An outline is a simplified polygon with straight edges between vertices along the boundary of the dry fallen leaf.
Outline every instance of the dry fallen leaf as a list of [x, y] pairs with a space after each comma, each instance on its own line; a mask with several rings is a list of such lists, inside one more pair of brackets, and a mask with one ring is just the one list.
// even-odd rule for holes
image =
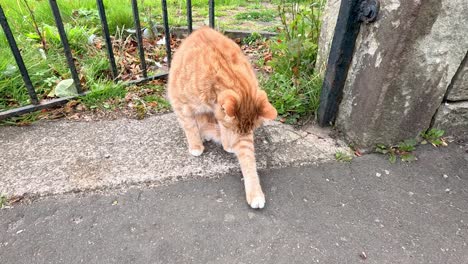
[[263, 69], [265, 72], [270, 73], [272, 72], [272, 67], [270, 66], [264, 66]]

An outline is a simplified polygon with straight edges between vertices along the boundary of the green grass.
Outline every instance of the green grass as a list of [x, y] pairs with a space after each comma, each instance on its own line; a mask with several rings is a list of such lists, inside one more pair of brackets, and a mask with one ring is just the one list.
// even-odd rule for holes
[[309, 114], [315, 114], [318, 108], [322, 82], [321, 76], [316, 75], [302, 77], [295, 82], [288, 74], [274, 72], [270, 77], [261, 79], [260, 82], [264, 90], [268, 93], [269, 99], [277, 110], [279, 115], [284, 118], [286, 123], [294, 124], [302, 117]]
[[98, 108], [102, 108], [109, 109], [117, 106], [114, 104], [109, 104], [109, 100], [113, 99], [117, 99], [117, 101], [125, 96], [127, 92], [126, 88], [121, 84], [116, 84], [108, 82], [103, 82], [99, 83], [95, 83], [91, 88], [91, 91], [80, 99], [82, 103], [86, 106], [91, 109]]
[[[2, 0], [2, 6], [21, 52], [33, 84], [40, 100], [45, 99], [58, 81], [72, 77], [67, 66], [62, 47], [48, 1], [25, 0]], [[92, 34], [101, 35], [101, 26], [95, 0], [64, 0], [58, 2], [70, 45], [72, 49], [79, 73], [83, 76], [85, 82], [84, 86], [85, 90], [92, 90], [100, 86], [113, 87], [110, 78], [107, 57], [104, 49], [98, 50], [91, 45], [87, 45], [88, 39]], [[0, 29], [0, 111], [30, 104], [29, 97], [3, 32]], [[104, 0], [109, 28], [112, 34], [133, 27], [133, 19], [130, 0]], [[160, 1], [150, 1], [140, 0], [139, 5], [142, 28], [151, 24], [162, 25], [161, 5]], [[241, 6], [260, 6], [261, 1], [237, 0], [217, 0], [215, 10], [218, 17], [228, 17]], [[186, 0], [168, 0], [168, 6], [169, 20], [170, 26], [177, 26], [186, 25]], [[208, 17], [208, 1], [192, 0], [194, 19], [198, 18], [207, 23]], [[226, 28], [236, 28], [236, 23], [224, 24], [221, 18], [216, 23]], [[34, 20], [25, 3], [26, 1], [33, 12]], [[41, 35], [36, 32], [35, 24], [36, 22]], [[42, 44], [42, 38], [47, 43], [45, 48]]]
[[243, 39], [242, 38], [242, 43], [247, 45], [251, 45], [258, 41], [262, 40], [262, 36], [258, 33], [257, 32], [253, 32], [248, 36]]
[[256, 21], [269, 22], [274, 20], [277, 15], [275, 11], [273, 10], [263, 10], [259, 11], [252, 11], [242, 12], [235, 15], [236, 20], [252, 20]]
[[267, 63], [272, 69], [272, 75], [268, 78], [261, 79], [261, 85], [267, 92], [271, 101], [284, 121], [288, 123], [296, 123], [300, 118], [311, 114], [315, 114], [318, 108], [322, 82], [321, 77], [316, 74], [314, 66], [317, 57], [321, 12], [324, 4], [324, 0], [317, 0], [305, 5], [300, 5], [296, 9], [294, 3], [284, 2], [280, 5], [280, 16], [284, 29], [279, 35], [277, 39], [271, 42], [271, 48], [273, 55], [273, 59]]
[[0, 126], [24, 126], [29, 125], [35, 122], [40, 118], [41, 112], [42, 111], [36, 111], [34, 112], [28, 113], [20, 116], [8, 118], [4, 120], [0, 120]]
[[168, 101], [163, 98], [159, 96], [153, 95], [148, 95], [143, 98], [144, 101], [150, 103], [156, 103], [156, 109], [159, 110], [166, 110], [170, 109], [170, 105]]
[[[317, 109], [322, 81], [314, 72], [314, 66], [317, 53], [317, 45], [320, 26], [320, 15], [324, 0], [299, 1], [299, 9], [292, 8], [296, 1], [274, 0], [269, 4], [279, 4], [280, 8], [265, 9], [264, 2], [244, 0], [217, 0], [216, 5], [216, 15], [220, 18], [215, 22], [221, 29], [236, 29], [239, 25], [249, 26], [249, 30], [256, 30], [251, 26], [280, 17], [283, 29], [277, 40], [271, 42], [273, 59], [266, 64], [274, 70], [270, 78], [260, 78], [261, 85], [268, 92], [270, 100], [277, 109], [282, 119], [289, 123], [295, 123], [303, 116], [314, 113]], [[40, 1], [27, 0], [33, 12], [42, 35], [37, 34], [30, 14], [23, 0], [2, 0], [2, 4], [31, 77], [31, 79], [40, 99], [46, 99], [58, 81], [71, 78], [63, 53], [63, 49], [55, 25], [48, 2], [44, 0]], [[61, 13], [80, 76], [84, 82], [84, 88], [90, 92], [79, 100], [90, 109], [98, 108], [111, 109], [119, 107], [128, 92], [136, 92], [119, 84], [115, 84], [110, 80], [109, 63], [104, 49], [98, 49], [86, 43], [92, 34], [101, 35], [101, 27], [95, 0], [64, 0], [59, 2]], [[0, 111], [29, 104], [28, 95], [5, 38], [0, 30]], [[104, 0], [111, 35], [133, 27], [133, 21], [130, 0]], [[162, 22], [160, 1], [139, 0], [140, 21], [143, 27]], [[134, 103], [143, 114], [149, 109], [169, 109], [168, 104], [162, 97], [161, 91], [146, 94], [138, 92], [138, 100]], [[186, 25], [186, 0], [169, 0], [168, 4], [169, 22], [171, 26]], [[207, 23], [208, 18], [208, 1], [192, 0], [194, 20]], [[259, 40], [259, 34], [253, 34], [242, 42], [249, 45]], [[277, 25], [267, 23], [264, 27], [274, 31]], [[41, 38], [45, 39], [47, 45], [44, 50]], [[260, 66], [266, 62], [260, 60], [256, 63]], [[137, 89], [147, 89], [141, 86]]]

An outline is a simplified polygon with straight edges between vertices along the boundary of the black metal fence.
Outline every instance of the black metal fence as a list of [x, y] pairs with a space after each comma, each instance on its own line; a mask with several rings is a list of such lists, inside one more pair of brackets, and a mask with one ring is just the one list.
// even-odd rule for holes
[[[68, 97], [49, 100], [45, 102], [40, 102], [32, 83], [20, 52], [2, 7], [0, 4], [0, 23], [4, 31], [6, 37], [21, 74], [30, 98], [31, 104], [26, 106], [16, 108], [0, 112], [0, 120], [19, 115], [67, 103], [72, 97]], [[49, 0], [50, 5], [64, 50], [70, 72], [79, 96], [85, 94], [81, 85], [67, 37], [59, 9], [56, 0]], [[128, 85], [147, 82], [153, 80], [167, 77], [168, 73], [163, 73], [151, 76], [148, 76], [143, 44], [141, 28], [137, 0], [131, 0], [132, 9], [141, 66], [143, 78], [127, 82]], [[114, 56], [103, 0], [96, 0], [97, 7], [102, 25], [102, 33], [104, 37], [111, 73], [114, 81], [118, 81], [117, 67]], [[162, 13], [165, 37], [165, 42], [168, 66], [170, 67], [171, 57], [171, 39], [168, 19], [167, 4], [167, 0], [161, 0], [162, 6]], [[214, 12], [215, 4], [215, 0], [209, 0], [209, 26], [214, 28], [215, 24]], [[192, 31], [192, 7], [191, 0], [187, 0], [187, 21], [189, 34]]]

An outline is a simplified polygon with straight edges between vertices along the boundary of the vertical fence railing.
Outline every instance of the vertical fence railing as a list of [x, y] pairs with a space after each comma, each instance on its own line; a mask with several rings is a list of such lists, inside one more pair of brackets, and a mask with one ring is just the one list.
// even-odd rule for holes
[[169, 26], [168, 17], [167, 6], [167, 2], [166, 0], [162, 0], [162, 13], [164, 24], [165, 37], [166, 53], [168, 66], [170, 67], [172, 54], [171, 53], [171, 40]]
[[36, 93], [27, 70], [20, 52], [12, 32], [10, 28], [5, 14], [1, 5], [0, 6], [0, 22], [10, 47], [20, 71], [29, 95], [31, 103], [35, 105], [40, 104]]
[[147, 70], [146, 59], [145, 59], [143, 43], [141, 32], [141, 27], [139, 18], [139, 14], [137, 0], [132, 0], [132, 7], [134, 22], [134, 24], [136, 32], [137, 41], [139, 52], [140, 62], [142, 69], [142, 74], [144, 78], [147, 78]]
[[104, 36], [106, 44], [107, 53], [110, 65], [112, 76], [115, 83], [117, 80], [118, 75], [117, 68], [113, 51], [113, 46], [111, 40], [108, 26], [107, 19], [103, 2], [103, 0], [97, 0], [97, 5], [101, 22], [102, 28], [102, 32]]
[[[2, 6], [0, 4], [0, 23], [19, 69], [30, 98], [31, 105], [16, 108], [0, 112], [0, 120], [11, 117], [38, 110], [63, 104], [69, 101], [72, 97], [52, 99], [42, 103], [40, 103], [17, 44], [8, 22]], [[83, 90], [73, 56], [66, 33], [58, 5], [56, 0], [49, 0], [49, 4], [56, 24], [67, 62], [71, 75], [78, 93], [82, 96]], [[156, 79], [167, 77], [167, 73], [162, 73], [152, 76], [148, 76], [148, 70], [145, 57], [141, 27], [137, 0], [132, 0], [131, 3], [137, 42], [142, 74], [143, 78], [126, 82], [127, 85], [141, 83]], [[118, 71], [115, 58], [103, 0], [96, 0], [97, 9], [101, 20], [102, 32], [106, 46], [106, 51], [109, 62], [110, 70], [114, 81], [118, 81]], [[168, 15], [167, 0], [161, 0], [164, 31], [165, 44], [168, 68], [170, 66], [172, 57], [171, 42], [171, 36], [169, 26]], [[193, 31], [192, 8], [192, 4], [191, 0], [187, 0], [187, 25], [189, 34]], [[215, 28], [215, 0], [209, 0], [209, 26]]]
[[83, 92], [81, 86], [80, 80], [76, 69], [72, 53], [69, 44], [68, 40], [60, 13], [56, 0], [49, 0], [52, 11], [54, 18], [64, 50], [67, 61], [76, 89], [79, 94]]
[[212, 28], [216, 27], [215, 26], [215, 0], [209, 0], [209, 26]]
[[187, 3], [187, 18], [188, 32], [191, 33], [193, 31], [192, 26], [192, 5], [191, 0], [187, 0], [186, 5]]

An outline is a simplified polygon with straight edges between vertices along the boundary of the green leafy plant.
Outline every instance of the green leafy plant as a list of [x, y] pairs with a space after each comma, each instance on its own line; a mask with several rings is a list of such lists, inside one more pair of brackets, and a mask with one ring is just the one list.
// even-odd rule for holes
[[248, 36], [243, 39], [242, 38], [242, 43], [247, 45], [251, 45], [258, 41], [262, 39], [262, 37], [259, 33], [255, 32], [253, 32]]
[[261, 84], [268, 94], [272, 103], [277, 109], [280, 116], [288, 123], [295, 123], [299, 118], [308, 114], [315, 113], [318, 108], [322, 79], [314, 72], [314, 67], [317, 56], [319, 32], [320, 32], [320, 18], [324, 1], [320, 0], [305, 4], [299, 1], [287, 2], [282, 0], [278, 8], [278, 11], [284, 28], [281, 32], [276, 40], [272, 42], [271, 47], [273, 58], [267, 64], [272, 68], [273, 74], [268, 78], [261, 80]]
[[410, 153], [400, 153], [400, 157], [402, 161], [407, 162], [411, 162], [417, 160], [416, 156], [414, 154]]
[[337, 161], [346, 162], [350, 162], [353, 158], [352, 156], [346, 153], [339, 151], [338, 150], [335, 154], [335, 158]]
[[448, 146], [443, 136], [445, 132], [442, 130], [433, 128], [424, 131], [419, 134], [423, 140], [419, 142], [418, 141], [417, 139], [408, 139], [401, 142], [395, 146], [388, 146], [384, 144], [376, 144], [375, 152], [390, 156], [389, 157], [389, 161], [394, 164], [399, 156], [402, 161], [411, 162], [417, 160], [417, 157], [412, 153], [416, 148], [419, 143], [423, 145], [430, 143], [435, 147], [442, 146]]
[[417, 141], [416, 139], [408, 139], [401, 142], [397, 145], [398, 150], [402, 152], [410, 152], [415, 150], [416, 149]]
[[85, 8], [79, 8], [81, 9], [74, 10], [72, 13], [72, 18], [76, 21], [74, 22], [78, 24], [81, 23], [80, 19], [85, 19], [89, 22], [92, 21], [98, 23], [100, 18], [99, 15], [98, 10], [94, 10]]
[[420, 143], [423, 144], [427, 144], [428, 142], [430, 143], [434, 146], [447, 146], [447, 144], [444, 139], [445, 138], [442, 138], [445, 132], [446, 131], [442, 130], [433, 128], [422, 132], [420, 135], [424, 140]]
[[414, 139], [408, 139], [401, 142], [395, 146], [388, 146], [384, 144], [376, 144], [376, 149], [374, 150], [378, 153], [380, 153], [388, 156], [390, 163], [394, 163], [397, 161], [397, 157], [400, 157], [401, 160], [405, 162], [411, 162], [417, 160], [416, 156], [411, 152], [416, 149], [417, 141]]
[[1, 196], [0, 194], [0, 208], [3, 208], [7, 205], [8, 201], [6, 196], [2, 194]]

